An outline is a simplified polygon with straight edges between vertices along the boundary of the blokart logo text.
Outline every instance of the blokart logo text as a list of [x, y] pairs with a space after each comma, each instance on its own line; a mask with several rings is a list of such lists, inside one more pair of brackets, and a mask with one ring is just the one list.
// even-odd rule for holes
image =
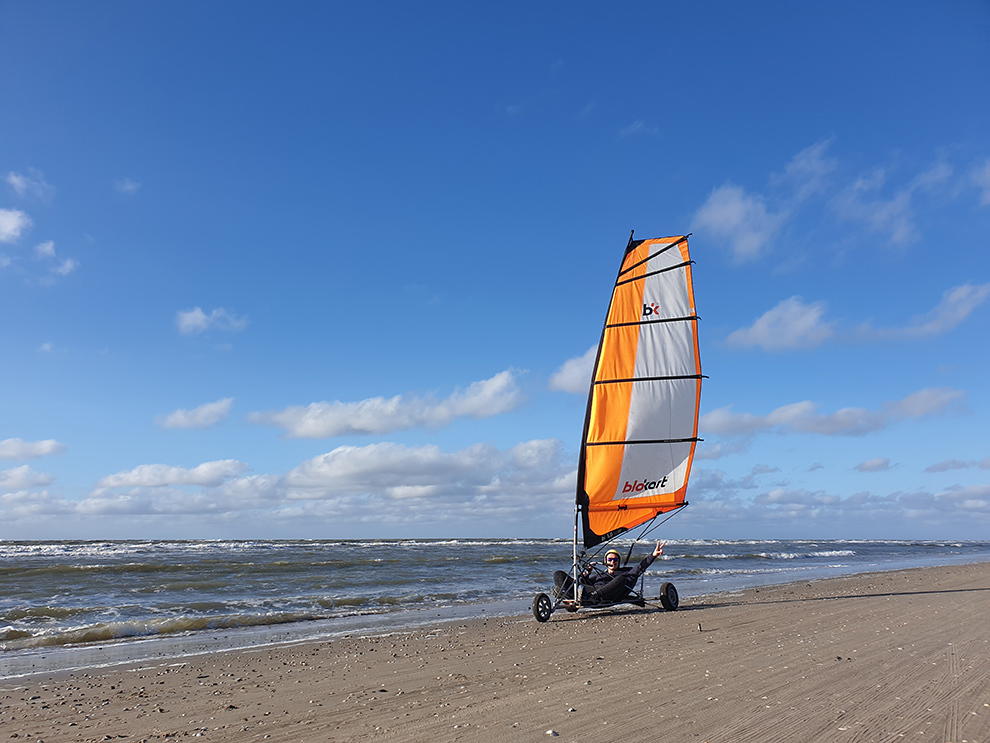
[[638, 493], [665, 487], [668, 477], [664, 475], [660, 480], [654, 481], [645, 481], [641, 482], [637, 479], [632, 483], [626, 481], [621, 493]]
[[648, 304], [644, 303], [643, 308], [643, 317], [647, 317], [660, 314], [660, 306], [655, 302], [651, 302]]

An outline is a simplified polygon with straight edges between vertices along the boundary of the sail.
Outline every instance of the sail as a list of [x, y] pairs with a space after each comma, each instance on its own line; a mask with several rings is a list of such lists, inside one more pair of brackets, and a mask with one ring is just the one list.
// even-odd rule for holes
[[697, 439], [702, 374], [698, 340], [698, 329], [687, 235], [635, 241], [630, 237], [612, 295], [594, 369], [578, 469], [577, 506], [581, 513], [585, 548], [592, 547], [661, 514], [686, 505], [685, 497]]

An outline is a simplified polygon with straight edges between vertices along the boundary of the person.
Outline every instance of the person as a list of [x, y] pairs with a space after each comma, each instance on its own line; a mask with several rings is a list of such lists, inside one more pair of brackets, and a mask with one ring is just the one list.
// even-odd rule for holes
[[[589, 563], [579, 577], [580, 584], [585, 587], [582, 599], [582, 604], [593, 605], [620, 602], [626, 598], [635, 586], [637, 580], [663, 552], [664, 543], [658, 541], [654, 551], [633, 567], [621, 568], [621, 554], [615, 549], [608, 550], [605, 555], [605, 571], [598, 570], [595, 562]], [[557, 596], [567, 595], [573, 600], [573, 577], [566, 572], [559, 570], [554, 573], [555, 592]]]

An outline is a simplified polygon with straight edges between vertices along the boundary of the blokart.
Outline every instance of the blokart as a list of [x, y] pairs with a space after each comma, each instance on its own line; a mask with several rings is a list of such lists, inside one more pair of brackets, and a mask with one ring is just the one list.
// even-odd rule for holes
[[[702, 380], [698, 333], [688, 235], [635, 241], [630, 234], [609, 304], [592, 375], [578, 465], [572, 564], [569, 572], [572, 586], [537, 594], [532, 604], [535, 619], [546, 623], [557, 610], [603, 609], [622, 604], [642, 606], [657, 603], [669, 612], [679, 608], [678, 592], [671, 582], [662, 582], [657, 596], [647, 596], [642, 575], [618, 601], [591, 601], [582, 588], [582, 572], [597, 569], [594, 558], [611, 540], [643, 525], [642, 539], [661, 515], [668, 514], [656, 527], [686, 506], [686, 493], [698, 435], [698, 418]], [[622, 564], [628, 564], [632, 546]]]

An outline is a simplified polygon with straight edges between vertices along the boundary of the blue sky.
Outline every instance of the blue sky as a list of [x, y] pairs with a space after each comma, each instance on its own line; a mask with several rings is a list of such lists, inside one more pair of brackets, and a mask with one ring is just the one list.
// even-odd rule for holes
[[577, 453], [590, 371], [587, 352], [596, 342], [629, 229], [642, 238], [691, 232], [704, 370], [701, 435], [687, 509], [666, 527], [668, 537], [985, 538], [990, 526], [990, 83], [990, 8], [984, 3], [675, 4], [459, 4], [0, 3], [0, 538], [114, 538], [570, 536]]

